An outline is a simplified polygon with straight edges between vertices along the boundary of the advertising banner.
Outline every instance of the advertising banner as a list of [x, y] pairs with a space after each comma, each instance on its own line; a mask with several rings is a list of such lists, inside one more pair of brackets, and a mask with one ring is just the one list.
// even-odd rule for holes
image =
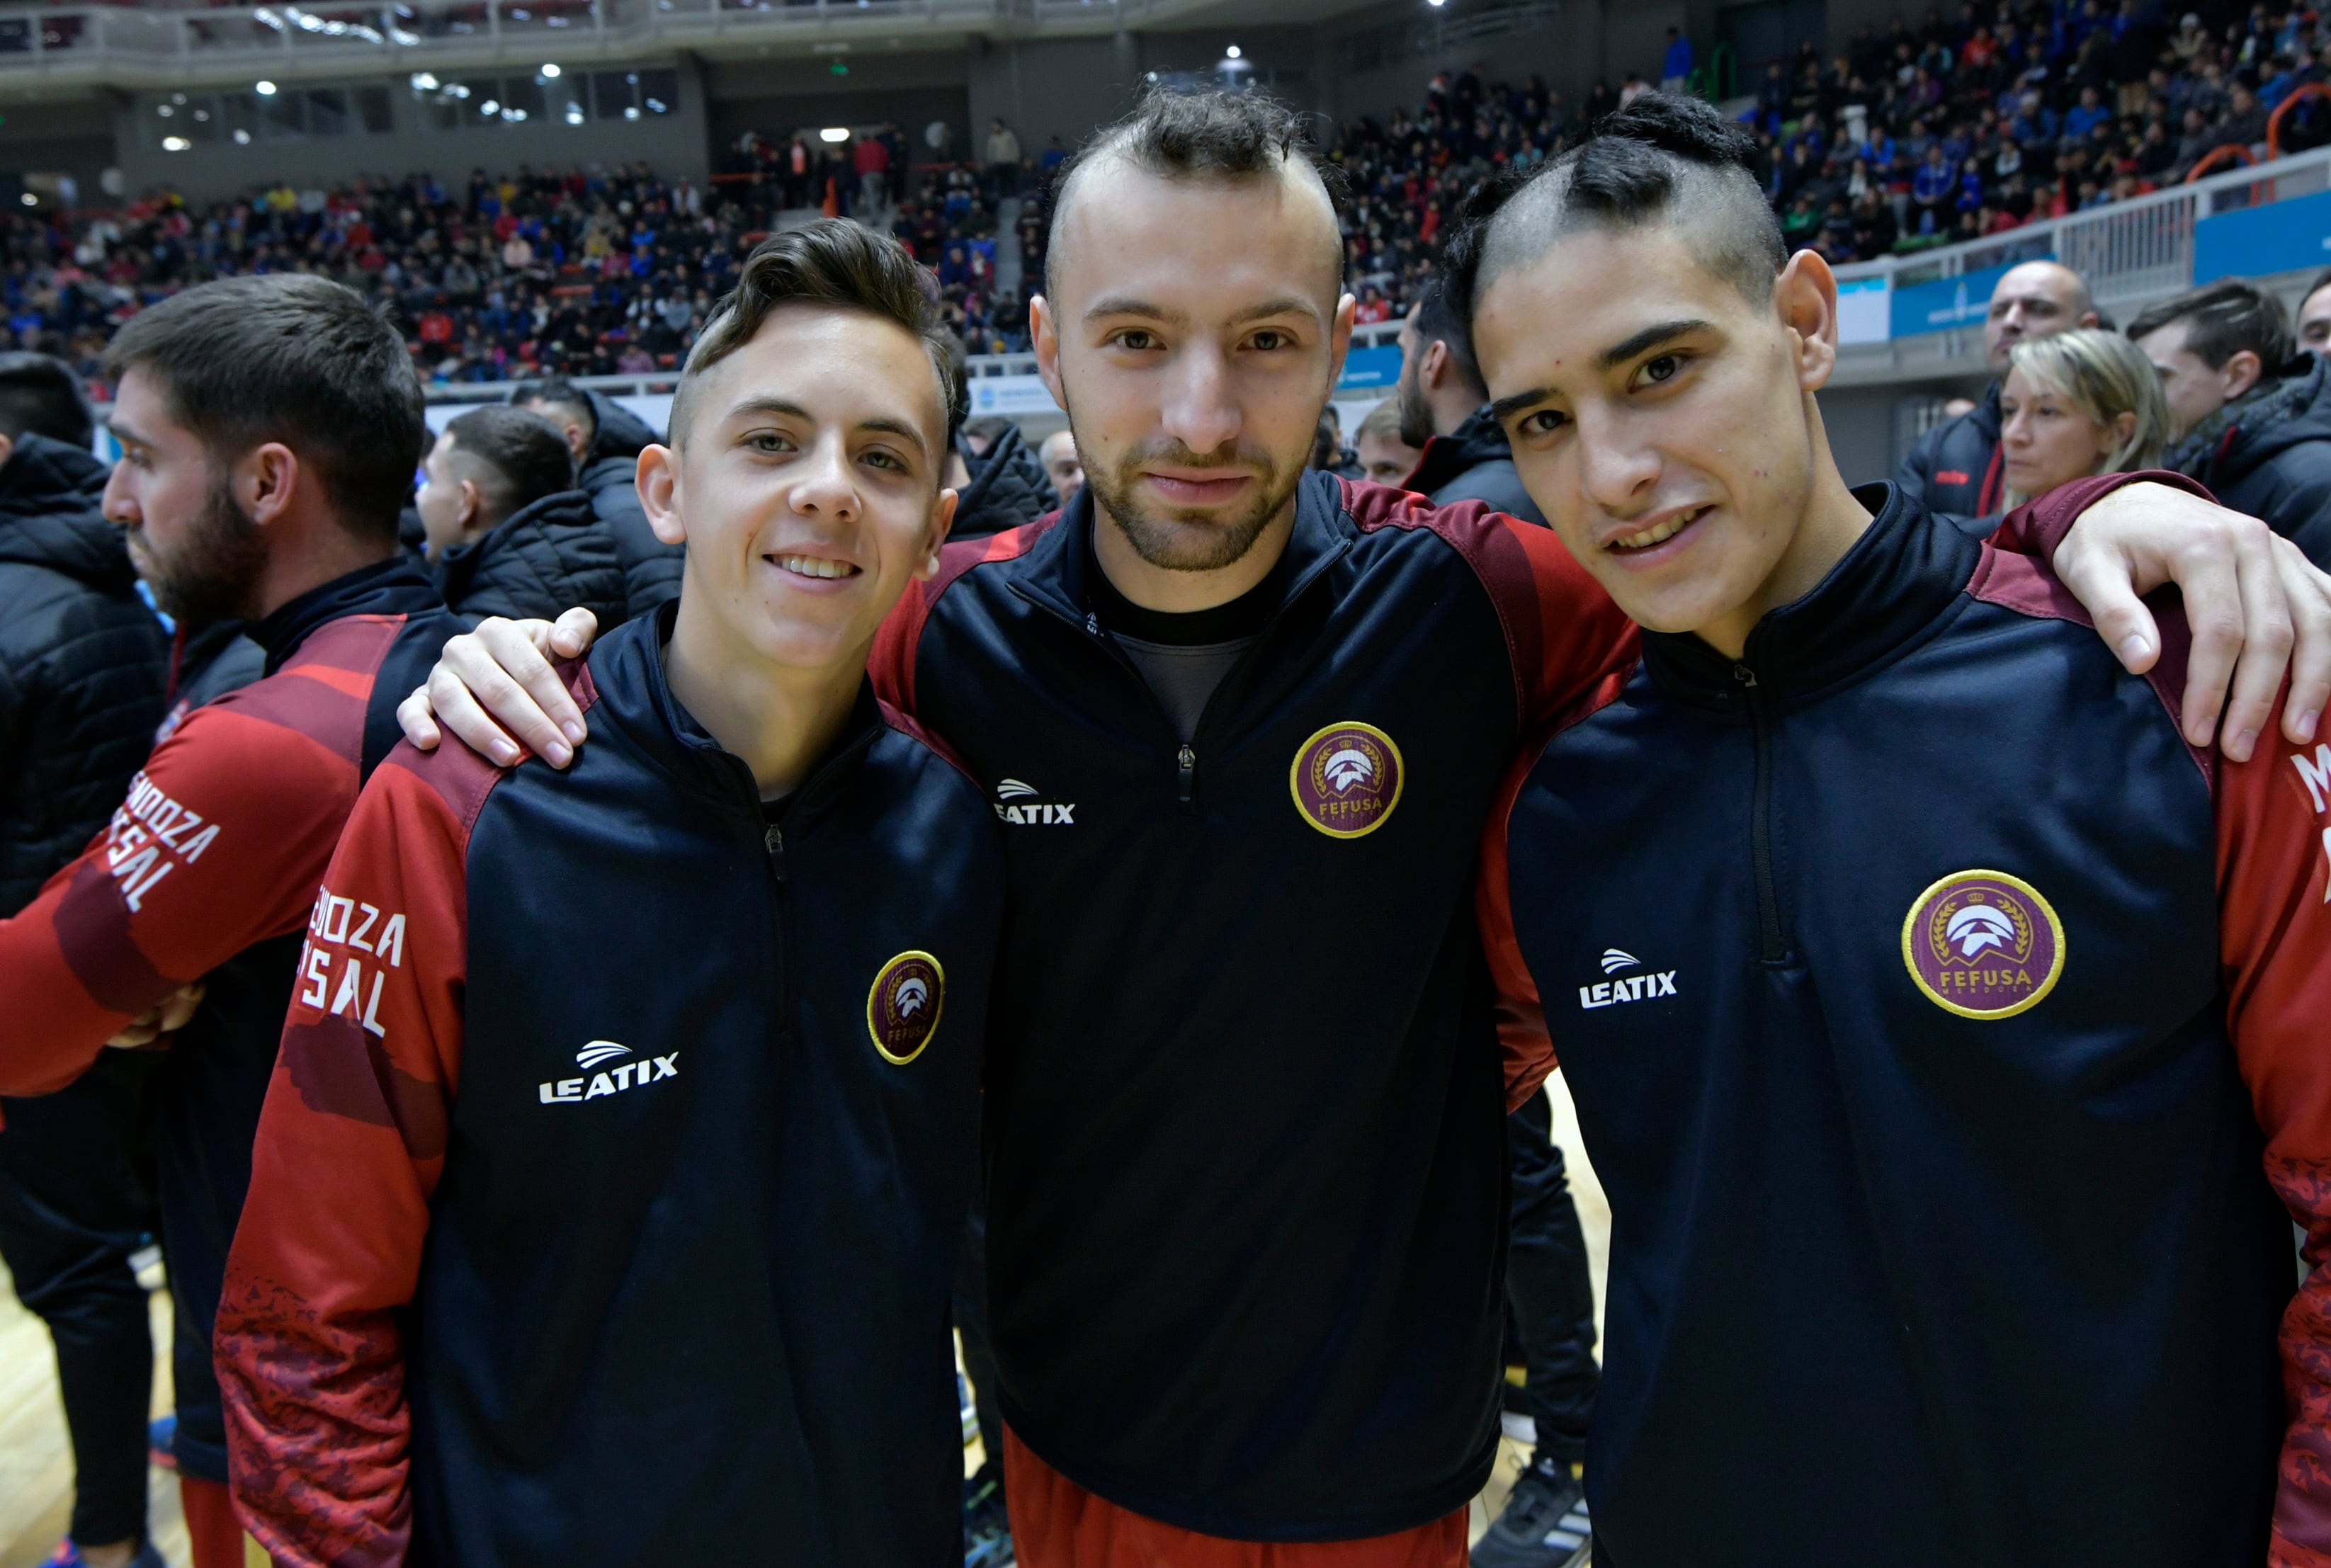
[[2199, 220], [2194, 226], [2194, 281], [2197, 285], [2231, 275], [2249, 276], [2316, 269], [2331, 263], [2331, 191], [2224, 213]]
[[2010, 268], [2003, 265], [1892, 290], [1889, 316], [1891, 337], [1898, 338], [1980, 325], [1984, 319], [1993, 289]]

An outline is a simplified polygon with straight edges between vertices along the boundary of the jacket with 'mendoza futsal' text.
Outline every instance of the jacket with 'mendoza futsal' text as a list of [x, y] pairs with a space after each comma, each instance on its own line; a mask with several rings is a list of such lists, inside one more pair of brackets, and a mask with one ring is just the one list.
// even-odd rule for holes
[[980, 1060], [1004, 886], [997, 824], [976, 787], [866, 691], [838, 746], [780, 807], [764, 807], [748, 768], [704, 733], [671, 695], [658, 649], [677, 605], [624, 624], [567, 676], [594, 732], [571, 769], [496, 769], [461, 746], [394, 752], [366, 788], [316, 897], [220, 1315], [218, 1350], [242, 1517], [280, 1565], [433, 1563], [472, 1568], [659, 1568], [676, 1562], [928, 1568], [961, 1563], [961, 1440], [947, 1326], [949, 1288], [975, 1172]]
[[[1613, 1213], [1604, 1377], [1585, 1470], [1601, 1564], [1764, 1565], [1780, 1559], [1743, 1519], [1779, 1521], [1789, 1562], [2315, 1568], [2331, 1561], [2331, 1286], [2318, 1269], [2295, 1299], [2290, 1215], [2306, 1226], [2310, 1262], [2331, 1242], [2331, 908], [2325, 905], [2331, 749], [2263, 740], [2248, 764], [2188, 748], [2179, 733], [2184, 629], [2164, 610], [2171, 651], [2151, 679], [2126, 675], [2048, 569], [1939, 526], [1901, 492], [1872, 487], [1876, 522], [1812, 592], [1760, 621], [1736, 662], [1691, 636], [1651, 636], [1624, 686], [1552, 735], [1492, 829], [1481, 886], [1492, 959], [1517, 1014], [1540, 1005]], [[2093, 499], [2103, 480], [2051, 494]]]

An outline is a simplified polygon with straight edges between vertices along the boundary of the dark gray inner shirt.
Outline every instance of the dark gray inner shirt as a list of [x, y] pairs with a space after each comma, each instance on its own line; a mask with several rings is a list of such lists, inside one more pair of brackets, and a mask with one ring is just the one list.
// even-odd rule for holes
[[1171, 613], [1145, 609], [1124, 598], [1102, 572], [1087, 537], [1086, 571], [1092, 609], [1100, 624], [1131, 660], [1168, 715], [1185, 746], [1192, 742], [1202, 713], [1219, 684], [1259, 635], [1284, 596], [1289, 573], [1284, 554], [1261, 582], [1234, 601], [1200, 612]]

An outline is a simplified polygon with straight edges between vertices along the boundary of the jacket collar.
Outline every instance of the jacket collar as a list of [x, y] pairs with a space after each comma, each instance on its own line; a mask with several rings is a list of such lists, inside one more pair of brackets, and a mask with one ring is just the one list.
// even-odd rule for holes
[[1403, 484], [1405, 489], [1430, 496], [1472, 469], [1490, 461], [1511, 461], [1510, 441], [1485, 405], [1472, 413], [1454, 432], [1429, 439], [1416, 466]]
[[272, 675], [290, 660], [309, 634], [330, 622], [357, 614], [417, 614], [443, 608], [442, 599], [429, 577], [404, 554], [353, 571], [298, 595], [245, 630], [267, 651], [266, 672]]
[[1956, 527], [1936, 525], [1929, 513], [1889, 483], [1857, 488], [1855, 498], [1877, 514], [1870, 527], [1819, 584], [1802, 597], [1767, 613], [1750, 632], [1741, 660], [1731, 660], [1694, 634], [1644, 632], [1647, 670], [1664, 694], [1689, 706], [1735, 711], [1749, 675], [1765, 701], [1776, 703], [1819, 693], [1868, 673], [1923, 637], [1970, 582], [1982, 544]]
[[[1060, 521], [1039, 536], [1022, 560], [1022, 568], [1012, 580], [1015, 591], [1061, 617], [1082, 625], [1095, 612], [1087, 574], [1095, 522], [1092, 486], [1086, 485], [1060, 515]], [[1297, 491], [1296, 516], [1284, 558], [1287, 592], [1280, 607], [1292, 601], [1326, 568], [1350, 548], [1352, 527], [1342, 512], [1340, 482], [1333, 474], [1310, 470], [1303, 474]]]
[[[665, 602], [652, 614], [635, 617], [601, 640], [588, 660], [601, 709], [639, 749], [675, 781], [718, 807], [761, 821], [759, 787], [743, 759], [725, 750], [671, 691], [662, 651], [676, 622], [678, 600]], [[853, 708], [836, 743], [785, 803], [787, 825], [818, 817], [850, 790], [869, 751], [886, 727], [870, 679], [861, 679]]]

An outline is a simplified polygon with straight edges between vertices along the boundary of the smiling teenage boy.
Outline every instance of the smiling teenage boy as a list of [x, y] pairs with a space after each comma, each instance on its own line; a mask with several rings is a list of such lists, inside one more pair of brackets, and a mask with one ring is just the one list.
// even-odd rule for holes
[[318, 897], [220, 1316], [218, 1348], [242, 1515], [277, 1563], [620, 1564], [766, 1560], [777, 1528], [785, 1562], [840, 1568], [931, 1568], [960, 1558], [960, 1443], [946, 1313], [974, 1165], [982, 1031], [1003, 896], [998, 827], [978, 789], [873, 696], [864, 668], [877, 626], [909, 583], [930, 576], [956, 499], [937, 480], [956, 384], [913, 260], [891, 241], [830, 221], [766, 242], [692, 352], [675, 397], [671, 446], [644, 449], [639, 490], [660, 538], [687, 546], [680, 599], [614, 632], [565, 676], [601, 737], [573, 770], [497, 769], [467, 749], [395, 753], [359, 802]]
[[[1816, 254], [1785, 255], [1735, 128], [1697, 101], [1646, 99], [1502, 202], [1458, 250], [1476, 350], [1524, 478], [1565, 546], [1645, 630], [1641, 657], [1620, 685], [1556, 728], [1493, 822], [1481, 888], [1493, 962], [1512, 1007], [1542, 1007], [1613, 1212], [1604, 1384], [1586, 1471], [1601, 1560], [1621, 1564], [2089, 1563], [2184, 1568], [2331, 1562], [2328, 1291], [2318, 1270], [2293, 1300], [2289, 1213], [2307, 1229], [2310, 1263], [2331, 1240], [2331, 1071], [2319, 1047], [2331, 974], [2323, 849], [2331, 752], [2268, 743], [2242, 763], [2179, 736], [2183, 625], [2164, 614], [2170, 655], [2148, 679], [2122, 670], [2046, 566], [1936, 526], [1898, 489], [1847, 489], [1831, 459], [1815, 396], [1835, 365], [1835, 283]], [[2117, 477], [2074, 481], [2019, 519], [2043, 539]], [[1781, 1537], [1742, 1535], [1746, 1516], [1786, 1521]]]

